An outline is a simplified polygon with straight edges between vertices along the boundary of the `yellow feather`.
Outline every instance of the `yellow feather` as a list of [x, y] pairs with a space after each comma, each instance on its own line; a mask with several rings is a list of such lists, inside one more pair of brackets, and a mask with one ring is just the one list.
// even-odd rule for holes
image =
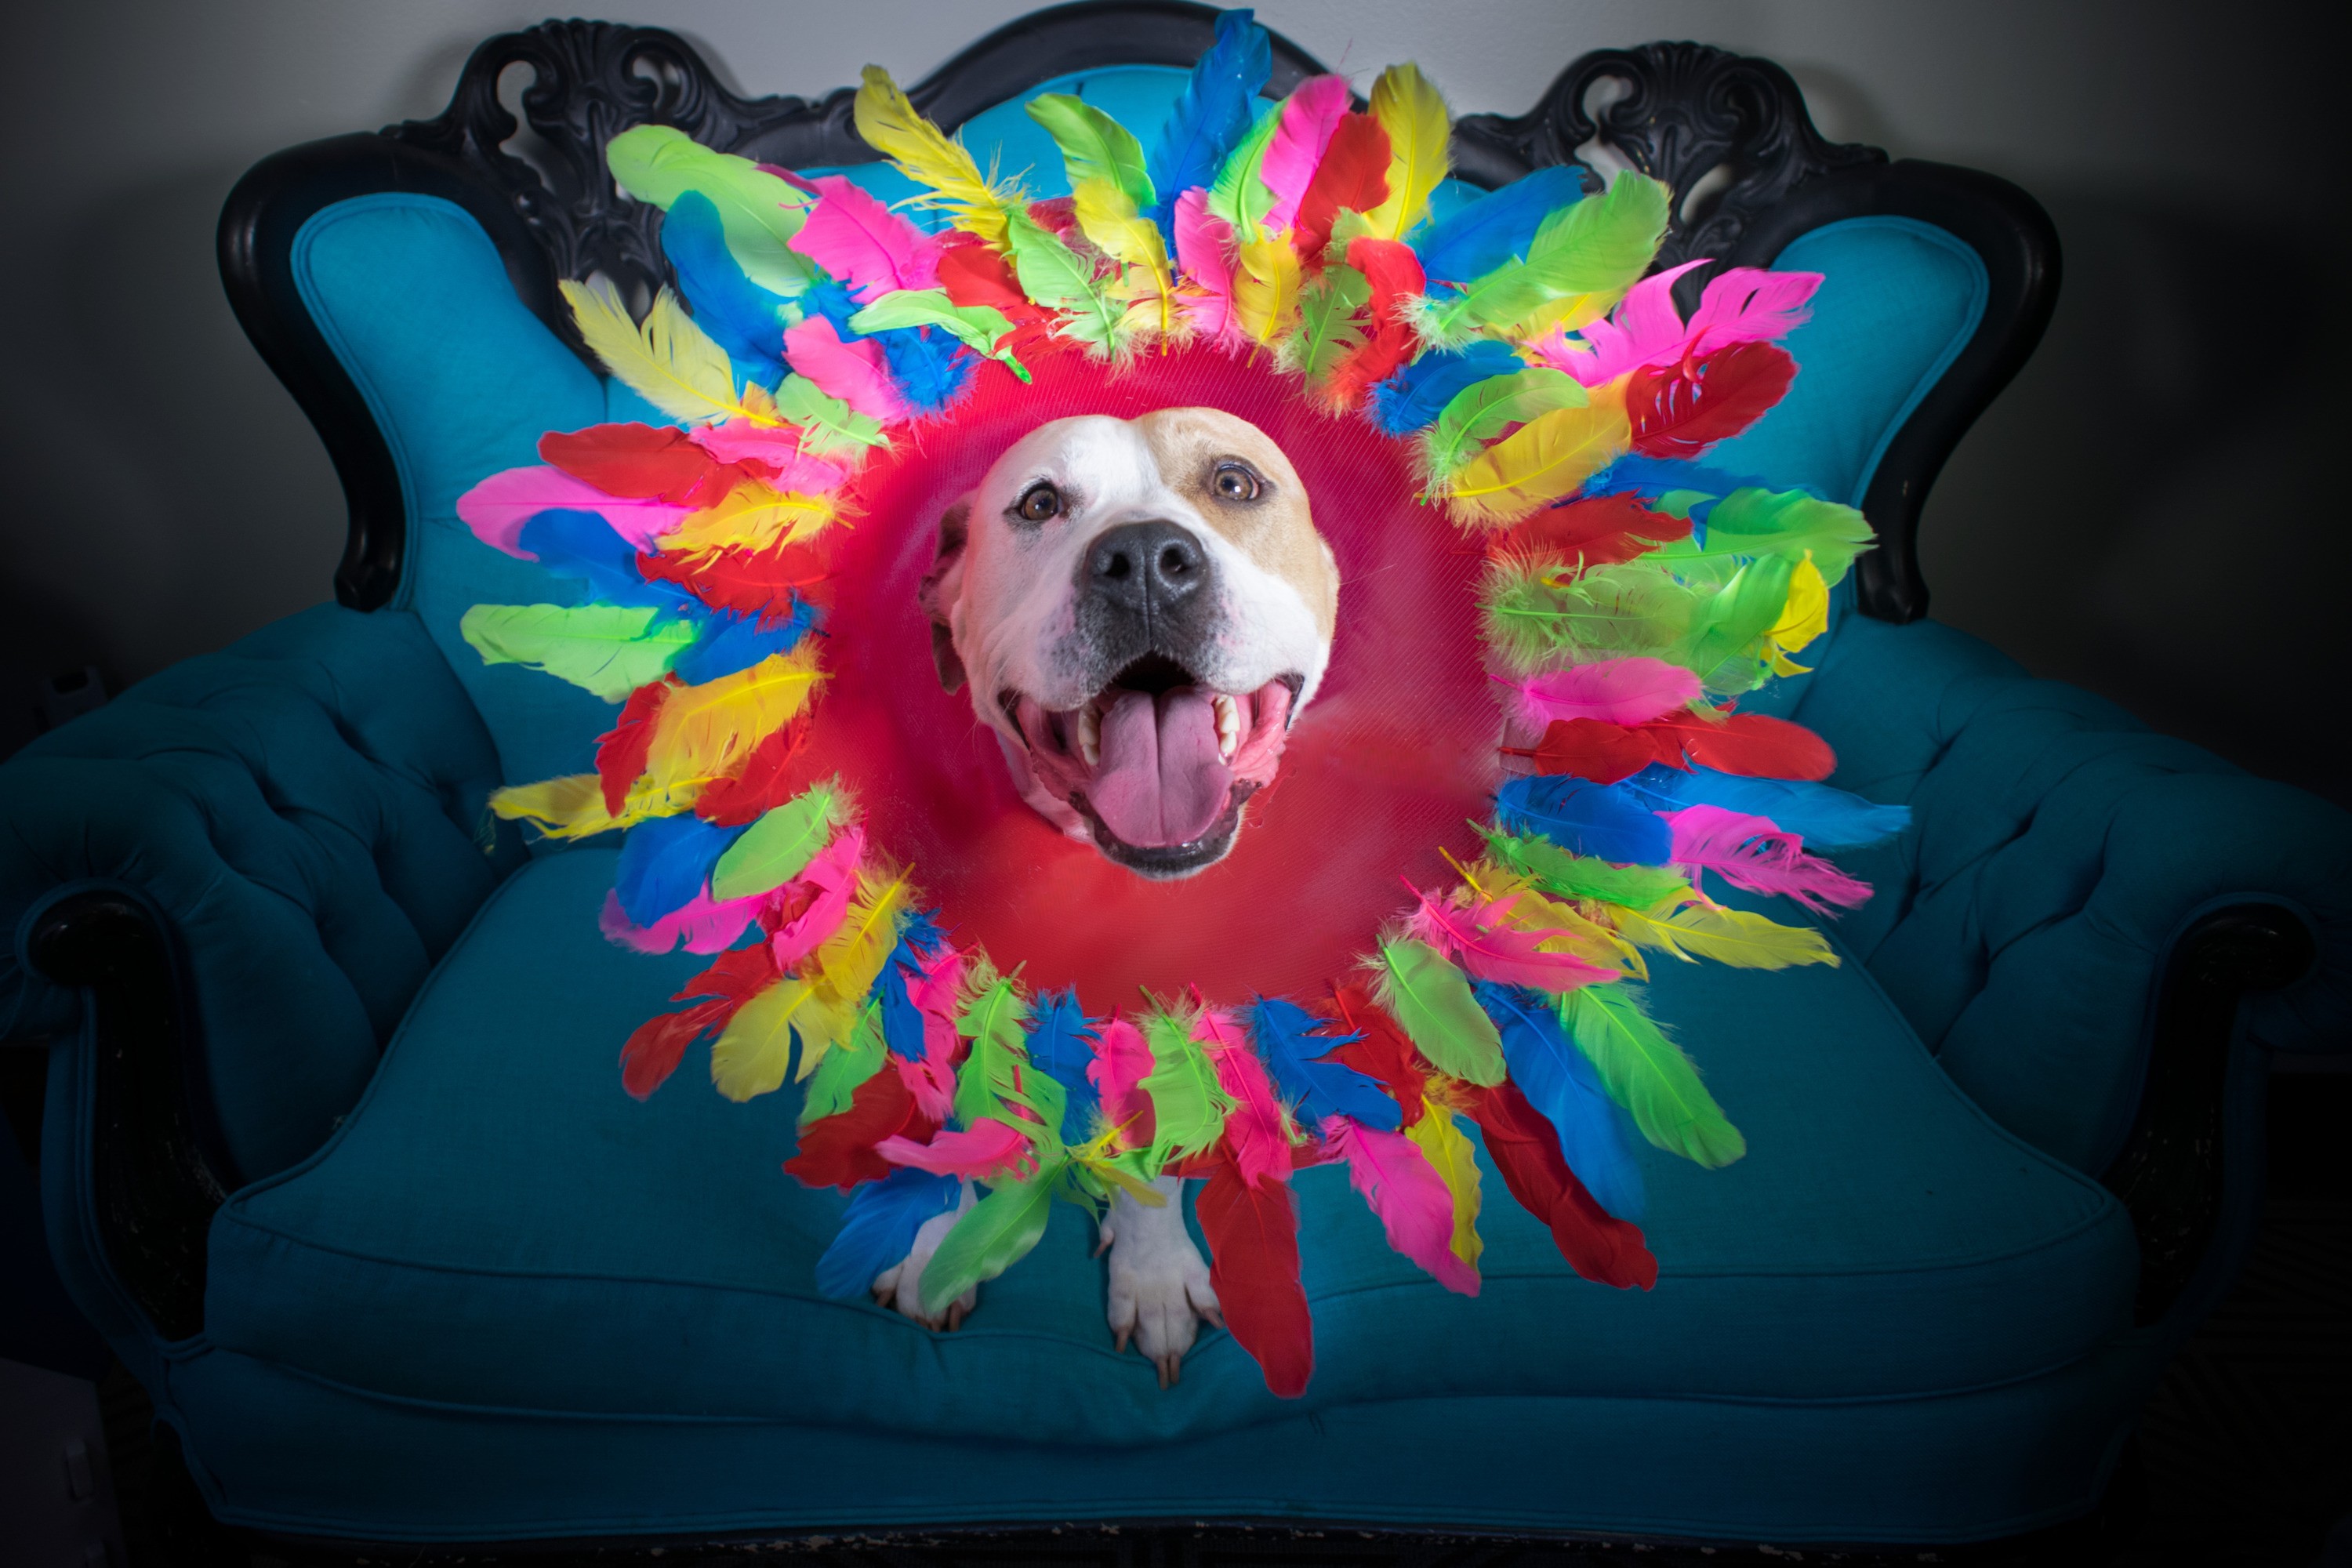
[[716, 680], [675, 690], [661, 706], [649, 750], [644, 786], [667, 795], [724, 775], [753, 747], [795, 716], [807, 702], [821, 677], [814, 651], [804, 645], [790, 653], [772, 655], [751, 668]]
[[1239, 247], [1239, 269], [1234, 281], [1234, 302], [1236, 323], [1252, 342], [1268, 346], [1289, 331], [1297, 315], [1301, 275], [1300, 263], [1286, 229], [1272, 236], [1244, 241]]
[[1074, 190], [1074, 215], [1087, 239], [1126, 268], [1120, 292], [1136, 304], [1149, 307], [1145, 319], [1146, 327], [1165, 336], [1172, 331], [1176, 319], [1173, 274], [1159, 226], [1142, 216], [1132, 197], [1108, 180], [1082, 180]]
[[710, 1077], [721, 1094], [739, 1102], [775, 1090], [782, 1085], [790, 1065], [793, 1033], [797, 1027], [803, 1046], [800, 1076], [805, 1078], [827, 1047], [845, 1037], [855, 1015], [821, 994], [816, 985], [788, 975], [758, 993], [738, 1008], [712, 1047]]
[[856, 896], [840, 928], [820, 946], [815, 956], [822, 986], [835, 998], [853, 1004], [863, 999], [874, 984], [898, 940], [898, 920], [908, 900], [908, 882], [904, 874], [882, 875], [870, 871], [861, 873]]
[[1537, 307], [1535, 310], [1514, 325], [1512, 335], [1520, 341], [1532, 342], [1554, 332], [1576, 331], [1606, 315], [1623, 298], [1624, 289], [1607, 292], [1567, 295]]
[[982, 174], [969, 152], [919, 113], [883, 68], [866, 65], [854, 105], [855, 126], [864, 141], [888, 158], [910, 178], [938, 193], [926, 201], [950, 213], [956, 226], [1001, 248], [1007, 241], [1008, 206], [1021, 202], [1018, 189], [994, 186]]
[[560, 838], [584, 837], [619, 826], [606, 812], [600, 780], [594, 773], [557, 777], [530, 784], [503, 787], [491, 794], [488, 803], [493, 813], [504, 820], [522, 820], [539, 828], [547, 837]]
[[696, 552], [729, 548], [765, 549], [782, 541], [800, 541], [820, 532], [835, 517], [835, 503], [828, 497], [778, 491], [757, 480], [738, 483], [717, 505], [690, 513], [658, 542], [665, 550]]
[[1551, 900], [1531, 888], [1520, 891], [1504, 918], [1507, 925], [1524, 931], [1556, 931], [1566, 934], [1540, 943], [1540, 951], [1565, 952], [1595, 964], [1646, 976], [1646, 963], [1639, 951], [1614, 928], [1588, 917], [1570, 903]]
[[1423, 1116], [1404, 1131], [1420, 1148], [1453, 1195], [1454, 1226], [1450, 1250], [1475, 1271], [1484, 1245], [1475, 1227], [1481, 1205], [1480, 1174], [1473, 1148], [1454, 1122], [1453, 1112], [1436, 1097], [1424, 1098]]
[[1374, 234], [1386, 238], [1402, 238], [1425, 215], [1431, 193], [1449, 172], [1450, 114], [1443, 98], [1414, 65], [1391, 66], [1376, 81], [1370, 99], [1370, 109], [1388, 133], [1391, 146], [1387, 199], [1365, 216]]
[[691, 422], [740, 416], [765, 426], [777, 426], [772, 405], [764, 415], [739, 394], [729, 355], [686, 314], [667, 288], [658, 292], [642, 327], [632, 321], [611, 283], [600, 278], [591, 286], [566, 279], [559, 283], [583, 340], [614, 375], [667, 415]]
[[1780, 620], [1765, 636], [1775, 674], [1787, 675], [1806, 673], [1806, 667], [1796, 666], [1788, 656], [1801, 650], [1827, 630], [1828, 584], [1808, 552], [1792, 572], [1787, 604]]
[[1630, 426], [1624, 405], [1624, 377], [1591, 391], [1586, 406], [1559, 408], [1542, 415], [1464, 464], [1446, 483], [1443, 493], [1456, 521], [1492, 527], [1506, 526], [1570, 493], [1625, 449], [1630, 441]]
[[1619, 931], [1633, 942], [1670, 953], [1689, 963], [1704, 957], [1734, 967], [1770, 969], [1812, 964], [1839, 965], [1840, 960], [1821, 931], [1810, 926], [1783, 926], [1753, 912], [1710, 905], [1691, 905], [1662, 919], [1625, 908], [1612, 911]]

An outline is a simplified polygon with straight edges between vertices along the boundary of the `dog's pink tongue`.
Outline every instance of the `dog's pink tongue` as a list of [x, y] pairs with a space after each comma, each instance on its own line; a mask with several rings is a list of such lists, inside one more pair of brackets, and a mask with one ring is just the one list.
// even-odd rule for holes
[[1187, 843], [1203, 835], [1227, 805], [1233, 774], [1220, 757], [1214, 710], [1208, 692], [1188, 688], [1160, 695], [1128, 691], [1100, 718], [1099, 763], [1087, 793], [1095, 810], [1117, 837], [1136, 847], [1155, 847]]

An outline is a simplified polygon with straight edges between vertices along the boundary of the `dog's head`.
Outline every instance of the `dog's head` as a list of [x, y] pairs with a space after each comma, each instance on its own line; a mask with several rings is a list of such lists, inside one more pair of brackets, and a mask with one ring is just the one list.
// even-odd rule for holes
[[975, 714], [998, 732], [1017, 784], [1039, 812], [1112, 860], [1150, 878], [1181, 878], [1214, 863], [1232, 848], [1249, 797], [1274, 779], [1291, 721], [1314, 693], [1328, 663], [1337, 609], [1337, 562], [1313, 524], [1303, 484], [1279, 447], [1251, 423], [1217, 410], [1165, 409], [1131, 421], [1099, 416], [1046, 423], [1013, 447], [940, 521], [937, 563], [921, 587], [941, 681], [951, 691], [969, 681]]

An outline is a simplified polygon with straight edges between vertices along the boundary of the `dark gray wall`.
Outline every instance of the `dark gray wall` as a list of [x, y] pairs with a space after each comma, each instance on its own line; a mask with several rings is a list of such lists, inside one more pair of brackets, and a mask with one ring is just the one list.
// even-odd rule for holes
[[[2032, 189], [2053, 213], [2066, 246], [2067, 289], [2042, 353], [1959, 450], [1926, 510], [1925, 557], [1938, 616], [1998, 643], [2037, 672], [2085, 684], [2252, 767], [2344, 795], [2326, 705], [2352, 548], [2332, 483], [2345, 408], [2345, 151], [2313, 26], [2327, 8], [2263, 5], [1836, 3], [1268, 0], [1260, 15], [1335, 67], [1357, 73], [1418, 58], [1464, 110], [1523, 110], [1563, 63], [1585, 48], [1684, 36], [1774, 57], [1794, 71], [1830, 135], [1995, 171]], [[0, 750], [22, 739], [34, 678], [91, 662], [118, 687], [328, 595], [342, 524], [334, 477], [304, 421], [240, 337], [213, 272], [212, 223], [236, 174], [277, 146], [437, 110], [471, 42], [541, 13], [453, 1], [257, 0], [208, 6], [95, 0], [14, 18], [18, 67], [4, 108], [11, 242], [0, 247], [0, 292], [16, 312], [0, 347]], [[851, 80], [869, 58], [914, 80], [978, 33], [1029, 7], [1016, 0], [861, 0], [860, 5], [644, 0], [616, 18], [665, 24], [689, 35], [747, 91], [817, 91]]]

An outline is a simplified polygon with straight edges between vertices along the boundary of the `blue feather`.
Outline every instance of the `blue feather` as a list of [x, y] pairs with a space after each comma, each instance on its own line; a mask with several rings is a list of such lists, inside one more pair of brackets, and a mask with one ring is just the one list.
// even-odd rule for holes
[[1595, 1067], [1568, 1037], [1547, 998], [1524, 988], [1475, 980], [1472, 985], [1478, 1003], [1498, 1029], [1510, 1078], [1556, 1130], [1567, 1164], [1603, 1209], [1619, 1219], [1638, 1220], [1644, 1204], [1644, 1189], [1625, 1114], [1610, 1098]]
[[1295, 1110], [1301, 1122], [1312, 1130], [1328, 1116], [1342, 1115], [1381, 1131], [1397, 1131], [1402, 1122], [1402, 1110], [1377, 1079], [1342, 1064], [1320, 1059], [1332, 1048], [1362, 1037], [1354, 1034], [1335, 1036], [1314, 1033], [1325, 1022], [1287, 1000], [1261, 998], [1244, 1014], [1249, 1032], [1278, 1086], [1296, 1100]]
[[978, 358], [946, 332], [903, 327], [873, 335], [880, 345], [889, 372], [901, 395], [918, 415], [936, 414], [947, 408], [967, 386]]
[[673, 202], [662, 223], [661, 243], [698, 326], [728, 353], [738, 378], [772, 388], [782, 378], [783, 371], [782, 337], [787, 300], [751, 281], [727, 248], [716, 205], [699, 192], [688, 192]]
[[1465, 205], [1416, 237], [1415, 248], [1427, 278], [1434, 284], [1468, 284], [1510, 261], [1523, 259], [1538, 226], [1555, 211], [1573, 205], [1582, 198], [1581, 173], [1579, 165], [1560, 164], [1543, 168]]
[[881, 969], [874, 994], [879, 1004], [880, 1025], [886, 1045], [894, 1055], [905, 1060], [919, 1061], [928, 1058], [928, 1047], [923, 1016], [912, 1002], [907, 980], [919, 971], [919, 963], [908, 940], [910, 933], [902, 928], [899, 942]]
[[714, 826], [688, 813], [644, 822], [628, 832], [614, 873], [614, 888], [625, 913], [639, 927], [647, 926], [687, 905], [703, 890], [714, 863], [749, 827]]
[[1539, 835], [1566, 850], [1620, 864], [1664, 865], [1671, 857], [1672, 831], [1645, 799], [1620, 784], [1602, 785], [1568, 775], [1531, 775], [1509, 779], [1497, 791], [1496, 821], [1512, 833]]
[[1774, 489], [1766, 480], [1686, 461], [1656, 458], [1629, 454], [1614, 460], [1577, 491], [1579, 499], [1633, 492], [1650, 501], [1673, 491], [1696, 491], [1708, 498], [1693, 504], [1686, 514], [1701, 528], [1718, 500], [1742, 489]]
[[1097, 1090], [1086, 1074], [1098, 1037], [1078, 1004], [1073, 988], [1038, 995], [1026, 1044], [1029, 1061], [1054, 1079], [1066, 1092], [1061, 1135], [1066, 1142], [1081, 1142], [1089, 1136], [1098, 1100]]
[[782, 618], [758, 617], [720, 611], [704, 612], [705, 627], [697, 642], [673, 662], [672, 672], [688, 684], [698, 685], [747, 669], [775, 654], [788, 652], [801, 641], [814, 625], [815, 611], [808, 602], [794, 596], [792, 614]]
[[924, 1222], [954, 1208], [960, 1198], [961, 1182], [955, 1177], [903, 1166], [880, 1181], [860, 1185], [848, 1202], [840, 1231], [815, 1265], [815, 1283], [826, 1298], [851, 1300], [868, 1294], [877, 1277], [904, 1260]]
[[1865, 846], [1899, 834], [1910, 825], [1908, 805], [1879, 804], [1823, 784], [1731, 775], [1698, 766], [1685, 772], [1653, 764], [1613, 788], [1629, 792], [1652, 811], [1673, 811], [1701, 804], [1770, 819], [1780, 828], [1801, 838], [1809, 847], [1835, 849]]
[[1482, 339], [1460, 350], [1427, 353], [1371, 389], [1373, 418], [1381, 429], [1391, 436], [1404, 436], [1433, 423], [1454, 395], [1475, 383], [1528, 368], [1509, 345]]
[[947, 937], [936, 922], [937, 910], [925, 910], [911, 915], [901, 928], [901, 945], [928, 957], [936, 953], [947, 944]]
[[1255, 100], [1272, 73], [1270, 34], [1255, 24], [1252, 10], [1239, 7], [1218, 15], [1213, 42], [1198, 62], [1147, 158], [1147, 169], [1156, 200], [1149, 214], [1173, 247], [1172, 215], [1176, 200], [1188, 189], [1212, 184], [1227, 156], [1253, 128]]
[[541, 512], [526, 521], [517, 542], [552, 575], [585, 584], [587, 598], [616, 605], [653, 605], [681, 615], [698, 617], [703, 612], [698, 601], [677, 584], [647, 582], [637, 570], [635, 547], [624, 539], [600, 516], [592, 512], [559, 510]]
[[849, 321], [863, 307], [855, 300], [847, 285], [821, 272], [796, 301], [804, 317], [823, 316], [830, 321], [845, 343], [863, 336], [850, 328]]

